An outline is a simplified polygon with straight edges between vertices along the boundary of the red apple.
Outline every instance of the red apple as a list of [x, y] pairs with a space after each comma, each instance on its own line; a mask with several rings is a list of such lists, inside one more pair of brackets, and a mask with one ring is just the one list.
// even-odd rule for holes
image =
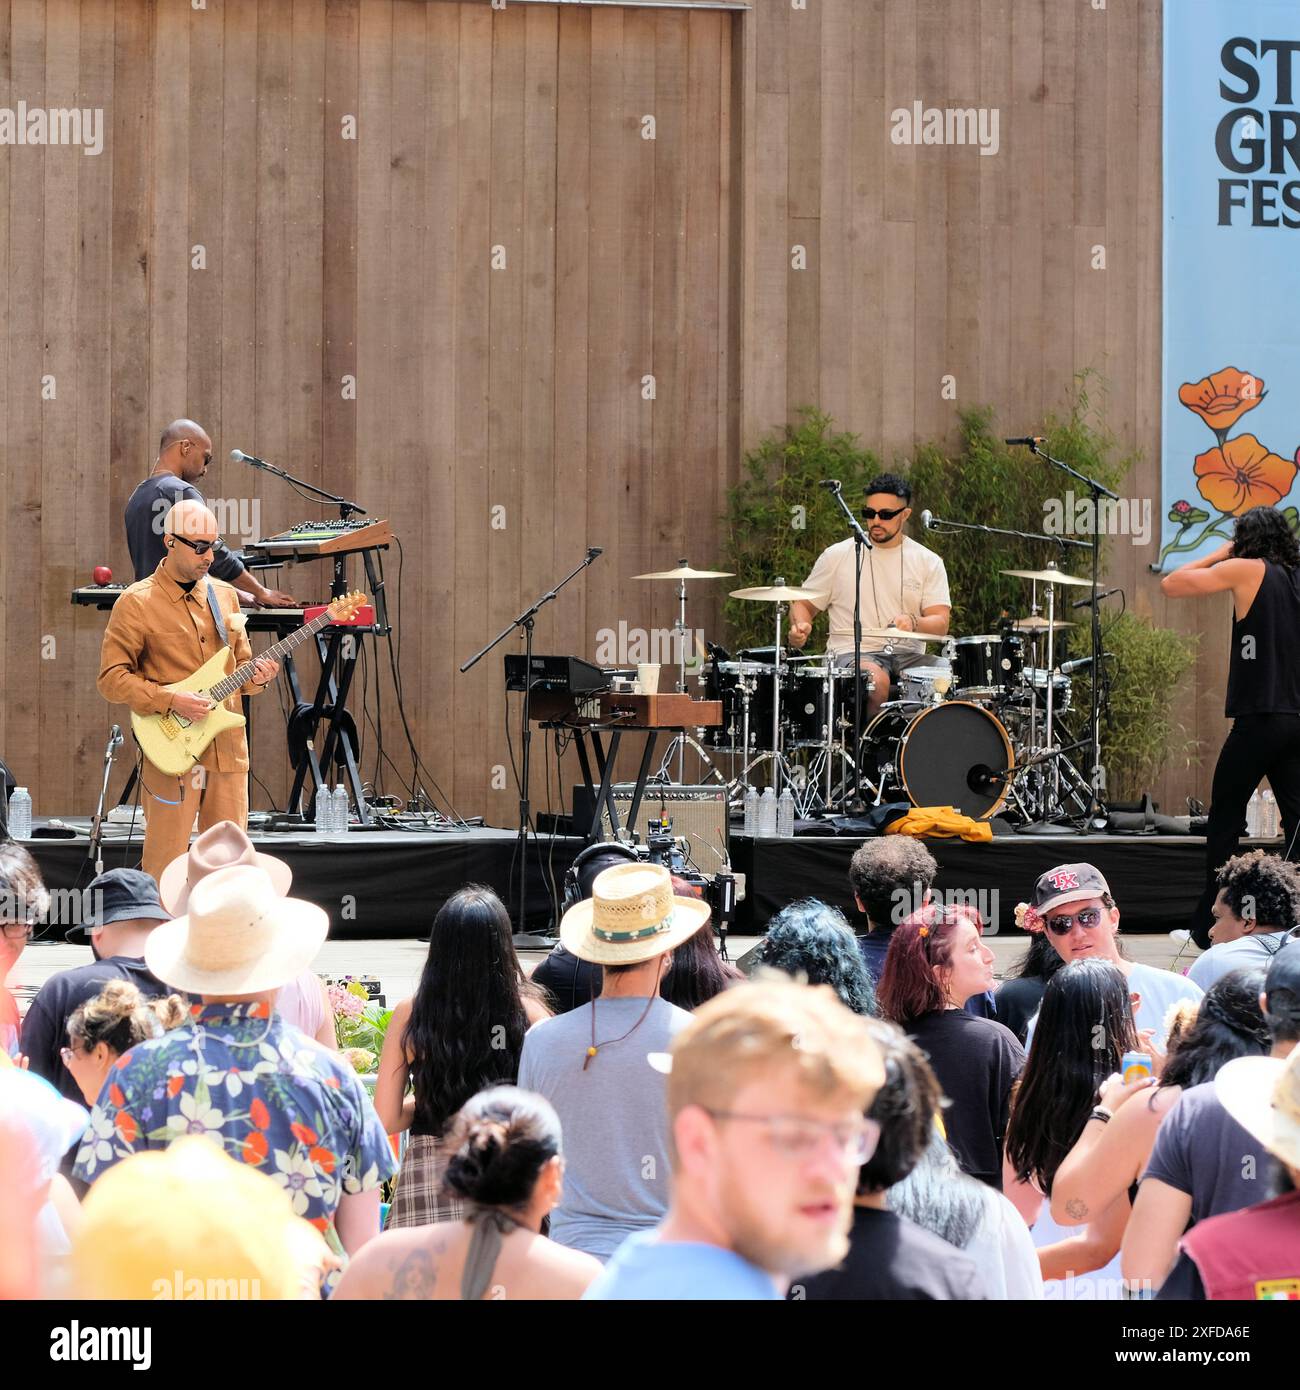
[[108, 566], [102, 565], [94, 566], [93, 573], [93, 579], [96, 584], [106, 585], [112, 580], [112, 571]]

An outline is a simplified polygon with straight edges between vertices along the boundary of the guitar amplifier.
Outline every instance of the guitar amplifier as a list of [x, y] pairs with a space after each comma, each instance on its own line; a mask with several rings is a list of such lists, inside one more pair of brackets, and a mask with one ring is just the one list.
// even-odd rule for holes
[[[729, 814], [726, 788], [719, 784], [693, 785], [647, 785], [642, 799], [636, 824], [629, 827], [628, 820], [634, 787], [632, 783], [614, 783], [612, 793], [621, 826], [632, 829], [641, 844], [647, 844], [650, 820], [666, 815], [672, 822], [671, 835], [688, 840], [690, 859], [694, 868], [703, 873], [712, 874], [718, 871], [729, 856]], [[589, 825], [594, 808], [593, 799], [582, 785], [573, 789], [575, 821], [580, 825]], [[602, 819], [602, 837], [608, 840], [614, 836], [607, 812]]]

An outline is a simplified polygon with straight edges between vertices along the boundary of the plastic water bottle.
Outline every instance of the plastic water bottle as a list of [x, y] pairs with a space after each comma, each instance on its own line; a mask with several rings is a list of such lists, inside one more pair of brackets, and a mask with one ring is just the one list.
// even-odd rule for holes
[[332, 797], [328, 787], [322, 786], [317, 791], [315, 805], [315, 830], [318, 835], [328, 835], [330, 828], [330, 820], [332, 812]]
[[1261, 823], [1262, 801], [1258, 787], [1249, 799], [1246, 815], [1247, 836], [1251, 838], [1259, 838], [1261, 834]]
[[333, 830], [335, 834], [348, 834], [349, 822], [349, 803], [347, 791], [344, 785], [340, 784], [335, 789], [333, 796], [335, 805]]
[[772, 836], [776, 835], [777, 809], [777, 799], [773, 786], [768, 786], [764, 791], [759, 801], [758, 814], [758, 836]]
[[1273, 839], [1279, 835], [1279, 812], [1275, 797], [1271, 789], [1266, 789], [1263, 793], [1263, 810], [1261, 834], [1263, 838]]
[[746, 789], [743, 801], [743, 807], [744, 819], [743, 832], [745, 836], [752, 837], [757, 833], [759, 812], [759, 794], [755, 787], [751, 786]]
[[782, 792], [778, 800], [777, 817], [777, 836], [785, 838], [793, 838], [794, 832], [795, 806], [793, 795], [788, 785]]
[[32, 801], [29, 793], [25, 787], [17, 786], [10, 798], [8, 808], [8, 827], [10, 836], [16, 840], [32, 838]]

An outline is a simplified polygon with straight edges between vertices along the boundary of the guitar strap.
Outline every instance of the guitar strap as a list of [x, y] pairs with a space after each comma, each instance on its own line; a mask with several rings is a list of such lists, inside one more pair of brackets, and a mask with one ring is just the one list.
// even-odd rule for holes
[[215, 591], [211, 583], [205, 580], [206, 594], [208, 605], [214, 620], [218, 641], [225, 646], [229, 646], [227, 632], [222, 614], [216, 598]]

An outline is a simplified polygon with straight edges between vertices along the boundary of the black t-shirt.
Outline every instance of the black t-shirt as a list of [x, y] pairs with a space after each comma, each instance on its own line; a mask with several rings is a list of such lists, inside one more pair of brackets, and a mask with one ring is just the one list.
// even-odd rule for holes
[[172, 992], [148, 971], [141, 958], [111, 957], [58, 973], [49, 978], [37, 993], [24, 1019], [21, 1035], [21, 1050], [29, 1059], [29, 1069], [51, 1083], [67, 1098], [81, 1104], [86, 1103], [78, 1085], [63, 1063], [59, 1053], [68, 1043], [66, 1021], [81, 1003], [98, 995], [109, 981], [124, 979], [133, 982], [147, 998], [166, 996]]
[[[136, 582], [153, 574], [166, 552], [162, 534], [162, 519], [171, 506], [182, 500], [204, 501], [201, 493], [191, 484], [170, 473], [161, 473], [145, 478], [133, 491], [126, 505], [124, 519], [128, 545]], [[228, 549], [224, 541], [219, 540], [214, 548], [210, 573], [216, 578], [232, 582], [244, 573], [245, 567], [240, 558]]]
[[603, 973], [600, 967], [580, 959], [572, 954], [562, 945], [557, 945], [535, 968], [531, 976], [532, 981], [544, 987], [554, 1001], [556, 1014], [566, 1013], [590, 1001], [594, 994], [598, 993], [603, 980]]
[[1025, 1066], [1026, 1054], [1018, 1039], [1001, 1023], [975, 1017], [961, 1009], [948, 1009], [921, 1016], [906, 1030], [927, 1055], [949, 1105], [941, 1112], [947, 1138], [964, 1172], [1001, 1190], [1003, 1141], [1007, 1130], [1011, 1086]]
[[1039, 978], [1017, 978], [1004, 981], [997, 990], [996, 996], [997, 1020], [1005, 1025], [1024, 1045], [1029, 1022], [1037, 1012], [1045, 989], [1046, 981]]
[[890, 1211], [855, 1206], [848, 1256], [838, 1268], [793, 1281], [789, 1297], [816, 1300], [984, 1300], [988, 1295], [973, 1260], [937, 1236]]

